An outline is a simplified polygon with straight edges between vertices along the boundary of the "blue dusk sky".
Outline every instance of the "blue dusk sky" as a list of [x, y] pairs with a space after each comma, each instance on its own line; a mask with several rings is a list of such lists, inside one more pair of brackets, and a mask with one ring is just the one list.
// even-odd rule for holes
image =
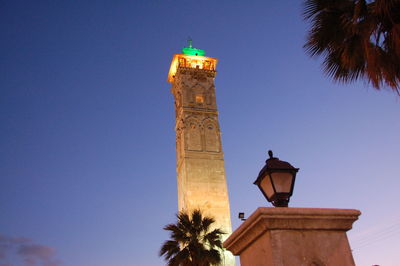
[[362, 81], [348, 85], [334, 83], [321, 72], [321, 59], [310, 59], [302, 49], [308, 27], [301, 17], [302, 1], [247, 1], [231, 0], [205, 1], [177, 0], [123, 1], [38, 1], [2, 0], [0, 7], [0, 265], [91, 266], [147, 266], [166, 265], [157, 251], [168, 235], [161, 227], [174, 221], [177, 210], [177, 191], [175, 161], [174, 103], [167, 77], [172, 57], [185, 46], [188, 36], [192, 37], [194, 47], [206, 50], [206, 55], [218, 58], [216, 89], [232, 216], [233, 230], [241, 224], [236, 213], [245, 212], [248, 217], [258, 206], [270, 206], [253, 183], [267, 157], [267, 150], [272, 149], [276, 156], [300, 168], [290, 207], [349, 208], [361, 210], [362, 214], [348, 235], [357, 265], [374, 265], [394, 266], [400, 264], [400, 208], [398, 195], [400, 187], [400, 97], [388, 90], [376, 91]]

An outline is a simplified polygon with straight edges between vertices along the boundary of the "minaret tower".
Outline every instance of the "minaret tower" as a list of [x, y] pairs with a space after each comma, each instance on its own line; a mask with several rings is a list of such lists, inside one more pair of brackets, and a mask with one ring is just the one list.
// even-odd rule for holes
[[[224, 156], [222, 151], [221, 138], [216, 101], [214, 80], [216, 73], [217, 58], [205, 57], [205, 51], [191, 47], [193, 42], [189, 39], [189, 46], [182, 49], [182, 54], [175, 54], [172, 61], [168, 76], [168, 82], [172, 83], [172, 91], [175, 101], [176, 123], [175, 127], [176, 135], [177, 172], [178, 194], [178, 205], [179, 211], [191, 211], [198, 208], [205, 214], [212, 217], [216, 220], [215, 226], [226, 232], [224, 239], [228, 237], [232, 231], [231, 226], [229, 201], [226, 180], [224, 162]], [[230, 252], [225, 252], [223, 265], [235, 265], [234, 258]]]

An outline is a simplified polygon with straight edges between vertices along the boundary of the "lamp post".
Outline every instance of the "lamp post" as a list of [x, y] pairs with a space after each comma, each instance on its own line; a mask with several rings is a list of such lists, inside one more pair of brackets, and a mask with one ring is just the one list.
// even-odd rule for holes
[[254, 184], [258, 186], [261, 191], [268, 201], [272, 203], [275, 207], [288, 207], [289, 200], [292, 195], [295, 181], [296, 174], [300, 168], [294, 168], [289, 162], [282, 161], [277, 158], [273, 157], [272, 150], [268, 151], [269, 157], [266, 161], [266, 165], [262, 169], [259, 174]]
[[354, 261], [346, 232], [351, 229], [353, 224], [358, 218], [361, 213], [357, 210], [351, 209], [296, 208], [286, 208], [293, 192], [296, 175], [299, 169], [294, 167], [289, 163], [274, 157], [272, 151], [268, 151], [269, 157], [254, 183], [259, 188], [268, 201], [278, 208], [260, 207], [249, 216], [224, 242], [223, 247], [240, 257], [240, 265], [245, 266], [314, 265], [330, 265], [355, 266]]

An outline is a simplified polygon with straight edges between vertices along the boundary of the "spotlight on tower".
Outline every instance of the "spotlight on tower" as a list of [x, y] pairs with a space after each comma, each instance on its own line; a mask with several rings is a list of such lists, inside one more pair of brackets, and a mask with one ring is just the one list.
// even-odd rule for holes
[[282, 161], [277, 158], [273, 157], [272, 150], [268, 151], [269, 157], [266, 161], [266, 165], [262, 169], [259, 174], [254, 184], [258, 186], [261, 191], [268, 201], [272, 203], [276, 207], [288, 207], [289, 200], [292, 195], [295, 181], [296, 174], [300, 168], [294, 168], [289, 162]]

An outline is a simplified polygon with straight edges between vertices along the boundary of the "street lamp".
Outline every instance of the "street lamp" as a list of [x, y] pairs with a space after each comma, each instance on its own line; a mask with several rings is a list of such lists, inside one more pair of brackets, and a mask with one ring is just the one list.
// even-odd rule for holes
[[295, 181], [296, 174], [300, 168], [294, 168], [289, 162], [282, 161], [277, 158], [273, 157], [271, 149], [268, 153], [270, 158], [266, 160], [266, 165], [262, 169], [259, 174], [254, 184], [256, 184], [259, 188], [268, 201], [272, 203], [275, 207], [288, 207], [289, 200], [292, 195]]

